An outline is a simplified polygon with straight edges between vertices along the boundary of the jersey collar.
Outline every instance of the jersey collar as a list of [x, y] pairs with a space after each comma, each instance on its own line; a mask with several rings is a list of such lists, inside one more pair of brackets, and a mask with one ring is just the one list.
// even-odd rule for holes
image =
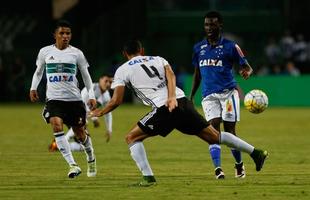
[[[221, 36], [220, 37], [220, 38], [217, 43], [216, 46], [220, 45], [221, 44], [222, 44], [224, 38]], [[205, 41], [209, 48], [210, 47], [211, 47], [210, 43], [208, 41], [206, 37]]]

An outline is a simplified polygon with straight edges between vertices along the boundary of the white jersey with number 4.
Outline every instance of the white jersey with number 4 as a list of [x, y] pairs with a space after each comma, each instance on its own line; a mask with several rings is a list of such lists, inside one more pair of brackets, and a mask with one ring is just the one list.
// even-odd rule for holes
[[[144, 104], [149, 105], [153, 107], [161, 107], [166, 103], [168, 96], [167, 82], [165, 74], [165, 66], [170, 65], [164, 58], [157, 56], [136, 56], [125, 63], [118, 68], [114, 76], [114, 79], [112, 85], [113, 89], [118, 86], [124, 86], [126, 85], [133, 90], [136, 96], [143, 101]], [[183, 91], [177, 87], [176, 90], [176, 98], [180, 98], [185, 96]]]
[[79, 101], [82, 100], [79, 87], [78, 89], [78, 82], [76, 78], [77, 70], [83, 68], [87, 68], [89, 65], [82, 51], [70, 45], [65, 49], [61, 50], [55, 47], [55, 45], [51, 45], [42, 48], [39, 52], [36, 63], [37, 67], [39, 71], [45, 68], [46, 72], [47, 84], [47, 92], [46, 94], [47, 100]]

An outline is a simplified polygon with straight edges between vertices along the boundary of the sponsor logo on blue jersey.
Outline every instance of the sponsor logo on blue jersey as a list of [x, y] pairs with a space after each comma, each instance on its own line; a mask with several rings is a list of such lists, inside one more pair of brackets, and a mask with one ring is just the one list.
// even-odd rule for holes
[[148, 56], [150, 57], [146, 57], [141, 59], [136, 59], [132, 60], [127, 64], [132, 65], [139, 63], [143, 63], [146, 62], [150, 60], [154, 60], [155, 59], [151, 56]]
[[61, 75], [57, 75], [55, 76], [51, 76], [48, 78], [49, 82], [72, 82], [73, 80], [73, 76], [71, 75], [72, 76]]
[[223, 64], [222, 60], [214, 59], [204, 59], [199, 61], [199, 65], [200, 67], [207, 66], [218, 66], [222, 67], [223, 65]]

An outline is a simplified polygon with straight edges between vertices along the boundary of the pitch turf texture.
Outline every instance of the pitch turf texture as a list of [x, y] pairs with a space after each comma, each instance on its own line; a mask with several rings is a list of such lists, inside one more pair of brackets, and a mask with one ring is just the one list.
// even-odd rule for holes
[[263, 113], [257, 115], [249, 113], [243, 109], [241, 121], [237, 128], [238, 134], [249, 142], [259, 147], [269, 150], [270, 156], [261, 172], [256, 172], [252, 161], [248, 155], [243, 154], [247, 175], [246, 179], [240, 180], [234, 179], [233, 159], [228, 147], [222, 147], [222, 165], [226, 175], [225, 180], [215, 180], [207, 144], [195, 137], [181, 134], [175, 130], [165, 138], [159, 137], [150, 138], [144, 142], [150, 163], [158, 181], [158, 185], [146, 188], [129, 187], [129, 185], [139, 180], [141, 175], [130, 156], [124, 137], [126, 133], [149, 109], [143, 106], [123, 105], [113, 112], [113, 136], [110, 143], [105, 143], [103, 122], [98, 130], [90, 126], [90, 130], [97, 158], [98, 174], [96, 178], [87, 178], [86, 173], [86, 163], [84, 153], [73, 153], [83, 171], [81, 175], [75, 179], [71, 180], [66, 176], [68, 171], [67, 165], [59, 152], [51, 153], [47, 151], [47, 147], [53, 137], [50, 126], [45, 124], [40, 115], [43, 105], [27, 105], [0, 105], [1, 138], [0, 143], [0, 200], [20, 199], [24, 200], [33, 199], [39, 200], [78, 199], [89, 199], [93, 200], [102, 199], [199, 199], [260, 200], [277, 199], [281, 200], [288, 199], [295, 200], [310, 199], [310, 133], [310, 108], [269, 108]]

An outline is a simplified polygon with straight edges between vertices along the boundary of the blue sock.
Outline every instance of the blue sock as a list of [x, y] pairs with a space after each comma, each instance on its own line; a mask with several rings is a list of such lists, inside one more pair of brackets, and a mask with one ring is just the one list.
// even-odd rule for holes
[[220, 167], [221, 167], [221, 149], [220, 145], [217, 144], [213, 144], [209, 146], [209, 149], [212, 160], [215, 167], [215, 168]]
[[238, 150], [232, 148], [231, 151], [235, 159], [236, 163], [241, 163], [242, 161], [241, 152]]

